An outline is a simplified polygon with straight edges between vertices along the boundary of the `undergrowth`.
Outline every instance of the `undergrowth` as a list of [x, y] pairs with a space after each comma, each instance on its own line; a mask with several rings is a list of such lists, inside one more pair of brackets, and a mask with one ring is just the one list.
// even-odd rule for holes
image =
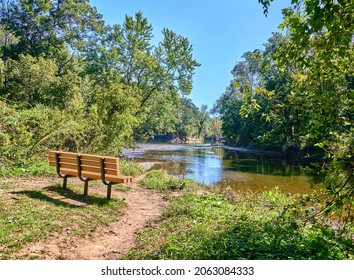
[[146, 176], [140, 181], [140, 185], [145, 188], [150, 189], [161, 191], [175, 191], [179, 190], [196, 188], [198, 184], [194, 181], [189, 179], [180, 179], [173, 176], [170, 176], [166, 174], [163, 170], [153, 170], [148, 172], [147, 172]]
[[143, 167], [134, 161], [122, 160], [120, 162], [120, 170], [122, 175], [126, 176], [130, 176], [135, 177], [143, 174], [145, 171]]
[[213, 259], [217, 260], [234, 259], [306, 259], [354, 259], [352, 240], [348, 237], [341, 235], [329, 226], [319, 223], [314, 219], [308, 220], [308, 209], [303, 207], [297, 197], [289, 197], [274, 189], [257, 194], [253, 193], [239, 195], [237, 199], [228, 200], [223, 194], [208, 194], [200, 195], [190, 192], [185, 192], [174, 198], [161, 218], [159, 227], [150, 227], [140, 234], [140, 246], [127, 255], [126, 259], [181, 259], [185, 260], [196, 259]]

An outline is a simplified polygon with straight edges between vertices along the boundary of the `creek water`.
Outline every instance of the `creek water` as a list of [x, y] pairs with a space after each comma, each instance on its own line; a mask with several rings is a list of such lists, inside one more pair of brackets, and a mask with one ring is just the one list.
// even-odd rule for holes
[[150, 169], [164, 169], [167, 173], [172, 175], [194, 179], [201, 183], [209, 185], [217, 185], [222, 184], [238, 190], [249, 190], [256, 191], [264, 189], [278, 187], [282, 192], [294, 194], [297, 193], [302, 194], [309, 193], [313, 191], [314, 178], [307, 174], [303, 165], [295, 164], [291, 164], [286, 160], [277, 154], [264, 154], [254, 151], [246, 149], [221, 146], [197, 145], [157, 144], [138, 144], [137, 149], [131, 150], [125, 150], [124, 153], [127, 157], [143, 164], [148, 165]]

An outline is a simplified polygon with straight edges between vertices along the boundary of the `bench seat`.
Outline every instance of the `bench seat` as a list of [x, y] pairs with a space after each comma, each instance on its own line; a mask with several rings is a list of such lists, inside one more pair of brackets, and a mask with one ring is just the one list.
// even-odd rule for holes
[[[117, 183], [129, 183], [133, 182], [133, 178], [132, 177], [124, 176], [119, 176], [106, 174], [105, 177], [106, 180], [111, 181]], [[87, 171], [82, 171], [82, 176], [88, 178], [92, 180], [101, 180], [101, 174]], [[69, 175], [73, 177], [78, 177], [78, 173], [77, 170], [68, 169], [64, 168], [61, 168], [61, 173]]]

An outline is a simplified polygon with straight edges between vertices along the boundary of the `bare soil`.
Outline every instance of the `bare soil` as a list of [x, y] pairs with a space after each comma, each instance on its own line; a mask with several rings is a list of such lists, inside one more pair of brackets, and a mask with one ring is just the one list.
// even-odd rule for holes
[[[122, 192], [112, 189], [112, 197], [119, 197], [125, 200], [126, 206], [123, 211], [117, 214], [117, 220], [107, 226], [100, 227], [94, 231], [90, 237], [83, 238], [75, 236], [71, 236], [69, 232], [64, 232], [60, 234], [55, 234], [49, 239], [34, 243], [14, 254], [11, 259], [26, 259], [31, 258], [51, 260], [63, 259], [68, 260], [85, 260], [122, 259], [126, 253], [138, 245], [137, 237], [139, 232], [148, 226], [152, 225], [162, 213], [167, 203], [162, 194], [152, 192], [141, 188], [136, 182], [129, 185], [131, 188], [127, 192]], [[21, 186], [26, 185], [30, 187], [32, 185], [44, 187], [54, 183], [53, 179], [27, 180], [22, 179]], [[54, 182], [60, 182], [60, 178]]]

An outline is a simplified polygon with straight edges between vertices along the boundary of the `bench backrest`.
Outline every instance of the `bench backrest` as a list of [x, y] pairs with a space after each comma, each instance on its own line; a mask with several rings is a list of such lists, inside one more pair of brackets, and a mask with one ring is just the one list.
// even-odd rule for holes
[[53, 151], [49, 151], [48, 155], [49, 157], [49, 165], [56, 167], [56, 153], [59, 153], [59, 159], [60, 169], [64, 169], [77, 170], [78, 164], [77, 156], [80, 155], [81, 170], [84, 172], [89, 172], [101, 174], [101, 158], [105, 159], [104, 160], [104, 166], [105, 174], [120, 176], [120, 170], [119, 159], [114, 157], [101, 156], [85, 154], [80, 154], [69, 152]]

